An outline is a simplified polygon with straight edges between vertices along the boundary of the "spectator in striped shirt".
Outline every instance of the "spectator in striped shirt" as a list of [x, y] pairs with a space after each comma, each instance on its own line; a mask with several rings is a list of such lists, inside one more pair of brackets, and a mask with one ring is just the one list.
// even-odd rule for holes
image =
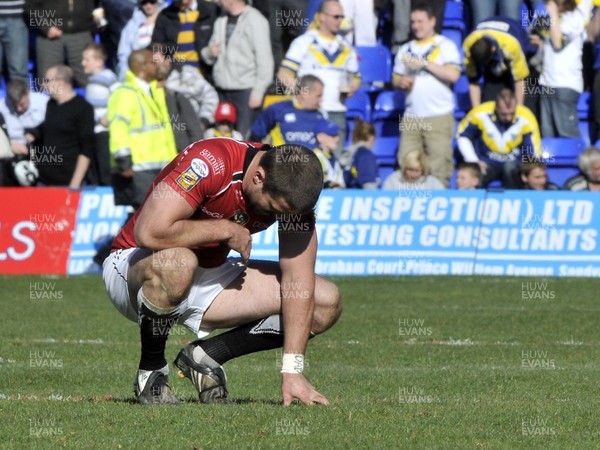
[[200, 52], [208, 43], [212, 34], [214, 23], [219, 9], [214, 3], [204, 0], [174, 0], [171, 5], [161, 11], [157, 19], [152, 36], [152, 42], [160, 42], [165, 44], [170, 54], [174, 54], [175, 62], [186, 64], [199, 68], [201, 64]]

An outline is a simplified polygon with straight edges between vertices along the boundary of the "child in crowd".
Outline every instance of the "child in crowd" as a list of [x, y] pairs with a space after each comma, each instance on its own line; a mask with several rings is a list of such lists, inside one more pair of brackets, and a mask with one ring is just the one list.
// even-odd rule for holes
[[478, 163], [463, 163], [458, 166], [457, 171], [456, 183], [459, 190], [477, 189], [480, 185], [482, 177], [481, 169]]
[[380, 183], [378, 162], [376, 157], [371, 150], [375, 141], [375, 129], [372, 123], [365, 122], [361, 120], [356, 120], [354, 126], [352, 137], [352, 146], [348, 149], [352, 156], [351, 167], [344, 172], [344, 176], [346, 187], [350, 188], [369, 189], [377, 189]]
[[344, 188], [345, 186], [343, 169], [339, 162], [334, 155], [334, 151], [338, 146], [340, 138], [340, 127], [335, 123], [328, 120], [321, 120], [315, 125], [314, 133], [318, 146], [314, 151], [321, 162], [324, 174], [324, 188]]
[[84, 48], [82, 56], [82, 65], [85, 73], [88, 77], [85, 95], [86, 101], [94, 107], [95, 125], [94, 129], [96, 142], [94, 158], [92, 158], [86, 179], [87, 183], [92, 185], [111, 186], [111, 176], [108, 127], [109, 123], [107, 117], [107, 106], [109, 97], [118, 84], [115, 73], [105, 67], [106, 55], [104, 48], [101, 44], [91, 43]]
[[238, 131], [234, 129], [237, 117], [237, 112], [234, 104], [227, 101], [219, 103], [214, 115], [215, 123], [214, 127], [207, 129], [204, 133], [204, 138], [225, 137], [229, 137], [238, 140], [243, 140], [242, 134]]
[[540, 161], [522, 163], [520, 167], [521, 180], [523, 183], [523, 189], [536, 190], [558, 190], [559, 188], [556, 184], [549, 182], [546, 171], [546, 165]]

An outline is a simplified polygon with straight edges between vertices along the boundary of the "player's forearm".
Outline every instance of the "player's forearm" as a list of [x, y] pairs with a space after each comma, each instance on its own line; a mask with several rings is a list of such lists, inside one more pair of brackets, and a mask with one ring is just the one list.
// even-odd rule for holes
[[223, 243], [232, 237], [234, 233], [233, 227], [240, 226], [226, 219], [204, 220], [200, 221], [187, 219], [183, 220], [179, 220], [167, 226], [153, 226], [152, 221], [143, 221], [143, 211], [134, 229], [135, 238], [138, 245], [145, 248], [156, 250], [179, 247], [188, 248], [198, 247], [210, 244]]
[[281, 282], [281, 300], [284, 330], [284, 353], [299, 354], [304, 354], [313, 318], [315, 279], [314, 270], [316, 258], [317, 244], [316, 233], [313, 229], [312, 233], [291, 233], [279, 232], [280, 246], [280, 265], [282, 273]]
[[303, 354], [305, 353], [313, 317], [314, 305], [314, 282], [307, 280], [282, 276], [281, 289], [283, 322], [285, 330], [283, 352], [290, 354]]

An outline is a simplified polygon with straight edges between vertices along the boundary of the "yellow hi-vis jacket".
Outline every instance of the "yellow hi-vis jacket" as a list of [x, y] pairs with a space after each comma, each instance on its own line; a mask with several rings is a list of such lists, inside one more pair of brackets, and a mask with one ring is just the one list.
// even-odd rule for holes
[[156, 80], [150, 83], [152, 96], [148, 95], [138, 84], [133, 73], [129, 70], [126, 74], [126, 81], [113, 92], [109, 99], [107, 111], [107, 116], [110, 123], [109, 128], [109, 146], [113, 171], [123, 171], [131, 168], [135, 171], [161, 169], [169, 163], [177, 154], [174, 136], [167, 108], [164, 89], [156, 87]]

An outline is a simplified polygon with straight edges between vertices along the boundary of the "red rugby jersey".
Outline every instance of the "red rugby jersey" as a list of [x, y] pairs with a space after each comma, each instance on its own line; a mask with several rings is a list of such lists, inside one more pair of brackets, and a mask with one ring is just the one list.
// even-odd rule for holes
[[[246, 169], [258, 151], [272, 148], [260, 143], [247, 143], [228, 138], [213, 138], [196, 142], [187, 148], [164, 168], [154, 181], [152, 186], [157, 186], [162, 180], [177, 192], [196, 210], [190, 219], [195, 220], [218, 219], [226, 218], [244, 226], [252, 233], [262, 231], [275, 222], [276, 217], [252, 216], [246, 208], [246, 199], [242, 191], [242, 180]], [[221, 243], [192, 248], [198, 258], [200, 267], [216, 267], [224, 262], [230, 250], [228, 246]], [[141, 207], [113, 241], [112, 250], [138, 247], [134, 237], [134, 226], [140, 211], [149, 195], [161, 195], [160, 190], [150, 190]]]

